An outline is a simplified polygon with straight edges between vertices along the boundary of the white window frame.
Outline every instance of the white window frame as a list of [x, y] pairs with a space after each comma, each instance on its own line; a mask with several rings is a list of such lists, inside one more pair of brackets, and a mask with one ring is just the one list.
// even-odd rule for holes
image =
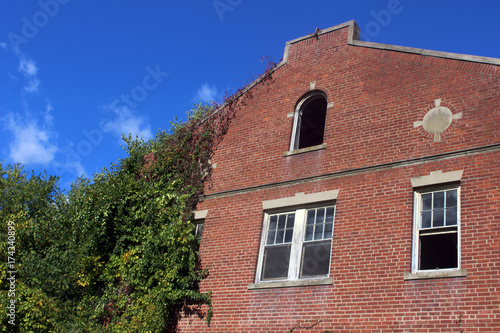
[[[424, 273], [436, 271], [456, 271], [461, 269], [461, 226], [460, 209], [461, 205], [460, 200], [461, 195], [460, 186], [456, 185], [440, 186], [424, 189], [418, 189], [414, 191], [414, 209], [413, 242], [412, 265], [412, 273]], [[441, 231], [448, 232], [453, 229], [456, 229], [457, 243], [457, 267], [438, 269], [419, 269], [421, 261], [420, 254], [421, 248], [420, 243], [420, 237], [426, 230], [430, 232], [434, 229], [437, 234]], [[421, 228], [422, 194], [441, 192], [448, 190], [457, 190], [457, 222], [456, 226], [445, 226], [439, 227]]]
[[[410, 179], [414, 190], [414, 199], [413, 218], [411, 272], [404, 272], [404, 280], [411, 280], [456, 277], [467, 277], [467, 270], [462, 268], [461, 239], [461, 229], [462, 225], [461, 214], [461, 182], [463, 170], [444, 172], [442, 170], [432, 171], [429, 175], [414, 177]], [[456, 226], [457, 240], [457, 267], [452, 268], [434, 269], [419, 270], [420, 260], [420, 228], [421, 218], [420, 216], [422, 204], [422, 195], [426, 193], [443, 191], [457, 189], [457, 222]], [[442, 226], [443, 231], [449, 231], [453, 227]], [[436, 232], [438, 232], [441, 227], [436, 227]]]
[[[263, 202], [264, 214], [262, 230], [255, 279], [255, 283], [249, 284], [249, 289], [269, 288], [280, 287], [290, 287], [304, 285], [310, 285], [333, 284], [333, 278], [330, 278], [330, 264], [328, 267], [328, 273], [323, 275], [307, 277], [300, 277], [303, 244], [308, 242], [304, 240], [307, 213], [308, 209], [334, 207], [332, 233], [332, 237], [325, 240], [331, 240], [331, 244], [329, 256], [329, 261], [331, 264], [334, 231], [335, 227], [335, 221], [336, 199], [339, 191], [335, 190], [311, 194], [298, 193], [293, 197], [279, 199]], [[291, 244], [289, 268], [287, 278], [277, 279], [273, 280], [269, 279], [264, 280], [261, 278], [264, 261], [264, 255], [269, 227], [270, 216], [277, 214], [286, 214], [289, 213], [295, 213], [294, 231]]]

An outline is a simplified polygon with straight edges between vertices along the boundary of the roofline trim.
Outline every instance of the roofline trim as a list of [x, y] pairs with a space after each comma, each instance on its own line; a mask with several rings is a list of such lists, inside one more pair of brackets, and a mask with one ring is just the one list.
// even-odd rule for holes
[[348, 45], [392, 51], [399, 52], [416, 54], [424, 56], [427, 56], [457, 60], [496, 65], [500, 65], [500, 59], [498, 58], [479, 56], [431, 50], [409, 47], [388, 44], [363, 41], [359, 40], [360, 36], [360, 29], [354, 20], [352, 20], [347, 22], [301, 37], [287, 42], [285, 48], [283, 59], [276, 69], [282, 66], [287, 62], [290, 45], [304, 40], [325, 34], [342, 28], [349, 27], [348, 38]]

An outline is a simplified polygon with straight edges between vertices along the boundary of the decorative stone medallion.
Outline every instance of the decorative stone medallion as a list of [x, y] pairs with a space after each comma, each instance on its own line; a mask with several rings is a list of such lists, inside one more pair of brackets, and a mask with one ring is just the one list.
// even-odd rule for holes
[[438, 142], [441, 141], [441, 134], [451, 126], [454, 119], [458, 119], [462, 118], [462, 112], [454, 114], [451, 109], [455, 110], [454, 107], [450, 105], [445, 106], [441, 105], [441, 99], [436, 99], [433, 106], [428, 107], [424, 112], [423, 120], [414, 122], [414, 128], [422, 126], [423, 130], [424, 130], [429, 134], [434, 137], [434, 142]]

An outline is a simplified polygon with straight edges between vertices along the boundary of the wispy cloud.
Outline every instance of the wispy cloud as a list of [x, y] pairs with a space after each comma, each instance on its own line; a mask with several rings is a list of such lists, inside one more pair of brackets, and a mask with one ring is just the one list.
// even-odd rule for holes
[[37, 77], [38, 69], [37, 64], [33, 60], [26, 56], [22, 54], [18, 51], [19, 52], [15, 54], [17, 54], [19, 58], [19, 62], [18, 71], [25, 77], [27, 81], [22, 90], [32, 93], [37, 93], [39, 89], [40, 81]]
[[127, 136], [130, 134], [134, 137], [142, 137], [145, 141], [153, 137], [149, 120], [147, 117], [137, 114], [127, 106], [119, 106], [114, 103], [104, 108], [111, 110], [115, 118], [105, 122], [103, 128], [105, 132], [109, 132], [119, 137], [123, 134]]
[[55, 134], [48, 129], [50, 123], [45, 123], [40, 126], [35, 120], [31, 120], [27, 117], [24, 118], [18, 115], [11, 114], [6, 117], [7, 129], [11, 132], [13, 136], [9, 146], [9, 157], [16, 163], [28, 164], [32, 163], [39, 164], [47, 164], [52, 162], [58, 149], [56, 144], [52, 143], [55, 141]]
[[38, 90], [40, 82], [39, 80], [35, 78], [28, 81], [26, 85], [24, 86], [24, 90], [31, 93], [35, 93], [39, 91]]
[[204, 83], [198, 90], [193, 99], [196, 102], [200, 102], [215, 101], [217, 97], [218, 92], [216, 86], [214, 85], [209, 85], [208, 83]]
[[28, 77], [35, 76], [36, 76], [37, 72], [38, 72], [38, 68], [33, 60], [28, 58], [24, 56], [20, 56], [20, 63], [18, 69], [22, 74]]

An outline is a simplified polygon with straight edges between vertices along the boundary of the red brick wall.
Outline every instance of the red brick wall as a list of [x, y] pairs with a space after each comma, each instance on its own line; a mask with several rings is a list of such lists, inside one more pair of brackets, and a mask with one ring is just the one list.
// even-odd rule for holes
[[[288, 332], [299, 323], [312, 329], [296, 328], [294, 332], [452, 332], [500, 332], [500, 83], [498, 66], [347, 45], [348, 28], [344, 28], [291, 45], [287, 63], [275, 71], [273, 85], [255, 87], [246, 107], [239, 111], [213, 162], [217, 164], [209, 193], [214, 194], [199, 205], [198, 210], [208, 209], [200, 251], [203, 265], [210, 272], [201, 289], [213, 293], [214, 316], [210, 328], [196, 316], [184, 317], [179, 326], [180, 332]], [[290, 197], [299, 192], [313, 193], [339, 189], [336, 207], [330, 276], [334, 279], [334, 285], [248, 290], [248, 284], [254, 282], [263, 223], [262, 201]], [[464, 170], [461, 183], [461, 267], [467, 269], [467, 277], [404, 281], [403, 276], [411, 268], [413, 214], [413, 189], [409, 178], [426, 175], [435, 170], [451, 171]], [[328, 109], [325, 135], [326, 149], [287, 157], [282, 154], [289, 149], [293, 118], [287, 117], [313, 80], [335, 106]], [[463, 118], [455, 121], [438, 142], [420, 128], [412, 127], [438, 98], [455, 113], [462, 112]], [[283, 184], [290, 180], [328, 174], [324, 179]], [[219, 193], [266, 184], [275, 184], [239, 193]]]

